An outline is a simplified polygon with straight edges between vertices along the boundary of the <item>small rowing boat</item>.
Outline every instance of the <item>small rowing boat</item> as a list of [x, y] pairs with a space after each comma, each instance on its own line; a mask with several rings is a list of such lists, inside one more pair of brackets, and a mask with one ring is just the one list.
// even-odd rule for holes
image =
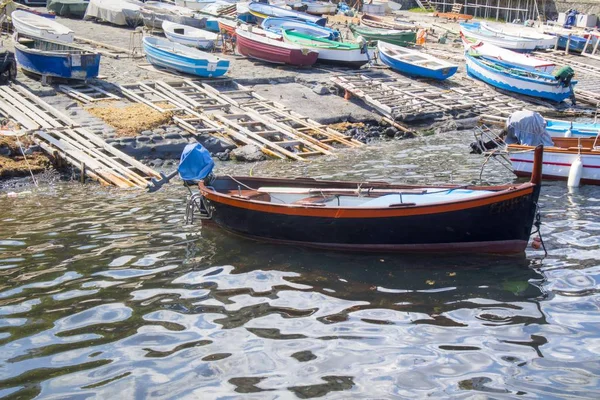
[[326, 18], [320, 17], [297, 11], [287, 9], [263, 3], [255, 2], [251, 2], [248, 6], [250, 13], [255, 16], [258, 20], [260, 22], [268, 17], [280, 17], [293, 18], [314, 23], [318, 25], [325, 26], [326, 22]]
[[261, 26], [264, 30], [270, 31], [281, 35], [283, 29], [293, 30], [305, 34], [316, 37], [332, 40], [338, 40], [340, 36], [339, 30], [338, 31], [312, 23], [289, 18], [283, 18], [269, 17], [264, 19]]
[[224, 32], [231, 36], [231, 37], [235, 36], [235, 32], [238, 25], [238, 22], [232, 20], [221, 18], [218, 19], [218, 24], [220, 32]]
[[381, 41], [401, 46], [414, 45], [416, 40], [416, 32], [409, 30], [392, 30], [368, 27], [351, 24], [349, 26], [355, 38], [362, 37], [368, 41]]
[[536, 41], [536, 49], [545, 49], [554, 48], [557, 39], [556, 36], [541, 33], [532, 28], [527, 27], [520, 25], [507, 23], [502, 25], [498, 24], [493, 25], [486, 22], [480, 22], [481, 28], [488, 31], [508, 37], [512, 37], [528, 39]]
[[67, 79], [85, 80], [97, 77], [99, 73], [99, 66], [101, 57], [99, 53], [81, 48], [69, 43], [54, 42], [39, 38], [27, 38], [21, 37], [16, 34], [14, 39], [15, 47], [15, 55], [18, 65], [25, 71], [44, 77], [51, 77]]
[[480, 23], [476, 22], [477, 23], [460, 23], [460, 31], [465, 37], [478, 40], [495, 45], [499, 47], [515, 51], [528, 52], [535, 50], [538, 44], [538, 40], [508, 36], [486, 30], [481, 27]]
[[145, 27], [153, 29], [162, 29], [162, 24], [164, 21], [168, 21], [196, 28], [205, 28], [207, 17], [206, 15], [196, 14], [191, 10], [187, 8], [178, 6], [173, 4], [156, 1], [147, 1], [144, 6], [139, 10]]
[[417, 27], [413, 24], [409, 23], [402, 23], [384, 18], [373, 15], [367, 14], [363, 14], [360, 18], [360, 23], [366, 27], [390, 30], [401, 30], [414, 29]]
[[229, 61], [184, 45], [155, 37], [143, 37], [143, 48], [148, 62], [156, 66], [202, 77], [219, 77], [224, 75], [227, 71], [229, 67]]
[[312, 49], [318, 52], [318, 61], [345, 65], [359, 67], [370, 61], [373, 57], [375, 49], [366, 45], [353, 42], [340, 42], [314, 37], [290, 30], [284, 30], [283, 35], [284, 41]]
[[571, 76], [566, 80], [558, 80], [554, 76], [535, 71], [527, 70], [489, 58], [465, 53], [467, 71], [469, 75], [493, 86], [507, 91], [539, 98], [560, 102], [570, 98], [573, 100], [574, 96], [573, 88], [577, 81], [570, 81]]
[[257, 28], [249, 29], [245, 27], [239, 27], [236, 29], [237, 47], [239, 53], [247, 57], [271, 63], [280, 64], [285, 64], [297, 66], [311, 66], [317, 61], [318, 53], [317, 51], [306, 46], [302, 46], [291, 43], [284, 42], [279, 39], [275, 39], [276, 35]]
[[171, 22], [165, 20], [162, 24], [162, 28], [165, 35], [169, 40], [188, 46], [204, 49], [211, 49], [216, 45], [220, 45], [217, 43], [218, 37], [217, 33], [210, 32], [205, 30]]
[[[572, 34], [559, 34], [557, 39], [558, 43], [558, 48], [563, 50], [567, 48], [567, 44], [568, 42], [569, 52], [582, 53], [587, 42], [588, 41], [586, 37], [579, 36]], [[593, 39], [589, 43], [596, 43]]]
[[545, 119], [546, 123], [546, 130], [550, 135], [552, 137], [575, 137], [596, 138], [600, 133], [600, 123], [587, 123], [550, 119]]
[[51, 41], [67, 43], [72, 43], [74, 40], [74, 32], [65, 26], [55, 21], [36, 14], [21, 10], [17, 10], [12, 12], [11, 16], [13, 25], [16, 32], [22, 35], [33, 38], [38, 38]]
[[145, 4], [136, 0], [90, 0], [83, 19], [94, 19], [107, 22], [115, 25], [124, 26], [129, 26], [133, 27], [141, 24], [140, 8]]
[[461, 37], [465, 51], [501, 61], [507, 62], [516, 66], [527, 70], [536, 71], [547, 73], [551, 73], [555, 68], [555, 64], [551, 62], [537, 58], [531, 55], [512, 51], [479, 40], [466, 38], [461, 32]]
[[378, 44], [379, 60], [394, 70], [407, 75], [440, 80], [444, 80], [450, 77], [456, 73], [458, 66], [439, 59], [431, 55], [414, 50], [379, 41]]
[[304, 0], [306, 1], [302, 1], [302, 5], [306, 7], [306, 13], [316, 15], [334, 14], [337, 9], [337, 5], [331, 2], [308, 0]]
[[[535, 150], [534, 174], [529, 182], [497, 186], [453, 185], [419, 186], [389, 184], [384, 182], [322, 181], [309, 178], [290, 179], [250, 177], [215, 176], [211, 172], [214, 165], [208, 154], [205, 163], [199, 162], [190, 157], [183, 157], [178, 169], [184, 179], [198, 181], [199, 194], [191, 199], [188, 208], [198, 204], [203, 218], [210, 219], [223, 229], [254, 239], [268, 242], [343, 251], [509, 253], [522, 253], [527, 246], [536, 213], [541, 184], [542, 146]], [[195, 172], [185, 165], [190, 158]]]
[[46, 4], [46, 9], [50, 12], [54, 12], [56, 15], [73, 18], [77, 18], [81, 19], [84, 15], [88, 6], [89, 2], [88, 0], [48, 0]]

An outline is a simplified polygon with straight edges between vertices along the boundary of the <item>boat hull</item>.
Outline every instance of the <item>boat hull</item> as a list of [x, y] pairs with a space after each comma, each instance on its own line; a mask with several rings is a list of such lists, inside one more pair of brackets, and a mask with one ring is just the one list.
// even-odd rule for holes
[[273, 45], [256, 40], [239, 34], [237, 36], [237, 50], [241, 55], [261, 61], [278, 64], [285, 64], [297, 66], [311, 66], [317, 61], [318, 53], [307, 49], [298, 48], [292, 49], [281, 46]]
[[538, 41], [534, 40], [514, 37], [509, 37], [479, 28], [477, 24], [461, 24], [460, 31], [465, 37], [482, 41], [485, 43], [489, 43], [502, 48], [520, 52], [530, 52], [536, 49]]
[[19, 10], [12, 13], [12, 21], [15, 31], [22, 35], [34, 38], [38, 38], [51, 41], [65, 43], [72, 43], [74, 40], [74, 32], [68, 28], [58, 23], [51, 19], [43, 17], [39, 15]]
[[251, 2], [248, 7], [251, 14], [257, 18], [258, 23], [262, 23], [263, 20], [268, 17], [281, 17], [294, 18], [314, 23], [321, 26], [325, 26], [327, 19], [304, 13], [286, 9], [262, 3]]
[[[577, 36], [571, 36], [570, 43], [568, 35], [559, 35], [557, 40], [558, 46], [557, 44], [558, 49], [566, 49], [568, 41], [569, 43], [569, 51], [580, 53], [583, 52], [587, 39]], [[590, 40], [590, 43], [594, 44], [595, 40]]]
[[[408, 207], [381, 209], [334, 208], [330, 209], [315, 207], [278, 207], [266, 202], [250, 202], [232, 197], [219, 196], [201, 184], [200, 189], [212, 212], [212, 218], [219, 226], [236, 233], [265, 241], [313, 247], [351, 251], [430, 252], [435, 251], [518, 253], [524, 251], [530, 235], [539, 193], [539, 185], [526, 184], [512, 191], [455, 203], [435, 204], [413, 208]], [[254, 185], [246, 180], [245, 184]]]
[[81, 52], [68, 54], [60, 51], [42, 51], [34, 49], [30, 49], [18, 43], [15, 47], [15, 55], [18, 65], [25, 71], [39, 75], [66, 79], [85, 80], [97, 77], [99, 73], [100, 53]]
[[375, 31], [378, 28], [371, 28], [370, 30], [366, 30], [354, 25], [350, 25], [350, 28], [355, 38], [359, 36], [363, 37], [368, 41], [381, 41], [400, 46], [407, 46], [414, 45], [416, 41], [416, 33], [413, 31], [397, 31], [391, 34], [384, 32], [379, 33]]
[[236, 28], [236, 24], [232, 21], [225, 21], [219, 18], [218, 22], [219, 30], [228, 34], [233, 37], [237, 33], [235, 32]]
[[153, 29], [162, 29], [162, 23], [166, 21], [189, 26], [196, 28], [204, 28], [206, 24], [206, 17], [202, 18], [195, 18], [191, 16], [178, 15], [166, 13], [159, 13], [142, 9], [139, 11], [145, 27]]
[[66, 2], [58, 0], [56, 1], [47, 1], [47, 10], [55, 13], [60, 16], [77, 18], [81, 19], [84, 16], [88, 6], [88, 3], [83, 0], [79, 2]]
[[331, 40], [337, 40], [339, 37], [339, 32], [332, 29], [308, 22], [292, 20], [288, 18], [275, 18], [271, 17], [264, 20], [261, 25], [262, 29], [281, 35], [283, 29], [291, 29], [298, 32], [320, 38], [323, 38]]
[[600, 123], [580, 123], [576, 122], [546, 119], [546, 130], [551, 137], [564, 137], [567, 131], [571, 132], [570, 137], [592, 138], [597, 137], [600, 132]]
[[[572, 164], [579, 156], [577, 151], [556, 150], [555, 148], [544, 148], [544, 156], [542, 172], [542, 178], [550, 180], [568, 180], [570, 169]], [[510, 145], [509, 148], [520, 152], [510, 154], [510, 158], [515, 175], [522, 177], [527, 177], [531, 176], [533, 165], [533, 151], [529, 152], [523, 152], [521, 151], [533, 148], [529, 146]], [[583, 166], [581, 183], [586, 184], [600, 185], [600, 153], [594, 154], [582, 152], [581, 159]]]
[[145, 38], [143, 42], [143, 46], [148, 62], [156, 66], [203, 77], [219, 77], [224, 75], [227, 71], [229, 67], [229, 60], [219, 59], [215, 62], [204, 59], [196, 58], [189, 56], [178, 54], [164, 50], [149, 43]]
[[[212, 49], [215, 45], [219, 46], [218, 40], [219, 40], [217, 35], [211, 32], [198, 30], [186, 26], [172, 25], [168, 23], [164, 23], [162, 26], [164, 34], [170, 41], [182, 44], [188, 46], [206, 50]], [[182, 29], [180, 33], [176, 32], [177, 29]], [[203, 34], [198, 34], [199, 32]]]
[[336, 11], [338, 5], [331, 3], [320, 2], [316, 3], [310, 2], [308, 2], [303, 4], [307, 5], [306, 13], [315, 15], [334, 14]]
[[565, 100], [573, 96], [572, 85], [565, 87], [558, 83], [548, 83], [529, 80], [518, 79], [512, 75], [498, 71], [479, 62], [469, 55], [465, 53], [467, 73], [471, 76], [500, 89], [529, 96], [560, 102]]
[[394, 70], [403, 74], [413, 76], [439, 80], [443, 80], [447, 79], [455, 74], [459, 66], [449, 66], [445, 68], [431, 69], [400, 61], [391, 57], [381, 50], [379, 52], [379, 59], [380, 61]]

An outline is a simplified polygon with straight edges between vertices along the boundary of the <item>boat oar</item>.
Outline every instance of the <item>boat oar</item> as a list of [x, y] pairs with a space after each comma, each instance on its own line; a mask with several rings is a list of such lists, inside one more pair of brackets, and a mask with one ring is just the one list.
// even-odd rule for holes
[[155, 192], [159, 190], [162, 186], [166, 184], [174, 177], [179, 173], [178, 169], [176, 169], [167, 175], [163, 174], [165, 173], [160, 172], [161, 179], [157, 180], [156, 178], [152, 178], [150, 183], [148, 185], [148, 192]]

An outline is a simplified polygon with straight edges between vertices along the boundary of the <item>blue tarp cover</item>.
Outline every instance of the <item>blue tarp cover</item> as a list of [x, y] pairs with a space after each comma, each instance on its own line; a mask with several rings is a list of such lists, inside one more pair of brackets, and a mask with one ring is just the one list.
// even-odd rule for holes
[[195, 143], [197, 144], [188, 144], [183, 150], [178, 168], [179, 175], [183, 181], [200, 181], [209, 175], [212, 171], [214, 167], [214, 163], [208, 151], [201, 144]]
[[550, 136], [546, 131], [546, 121], [539, 113], [525, 110], [512, 113], [508, 118], [506, 125], [508, 132], [505, 142], [508, 144], [519, 144], [532, 146], [536, 146], [542, 144], [545, 146], [554, 146], [553, 142]]

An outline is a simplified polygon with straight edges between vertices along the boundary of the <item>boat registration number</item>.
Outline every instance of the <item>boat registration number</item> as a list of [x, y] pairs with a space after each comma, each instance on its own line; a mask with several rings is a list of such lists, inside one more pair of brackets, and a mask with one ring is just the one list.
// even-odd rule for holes
[[215, 63], [211, 63], [209, 62], [207, 66], [207, 71], [211, 72], [216, 71], [217, 67], [217, 64]]

